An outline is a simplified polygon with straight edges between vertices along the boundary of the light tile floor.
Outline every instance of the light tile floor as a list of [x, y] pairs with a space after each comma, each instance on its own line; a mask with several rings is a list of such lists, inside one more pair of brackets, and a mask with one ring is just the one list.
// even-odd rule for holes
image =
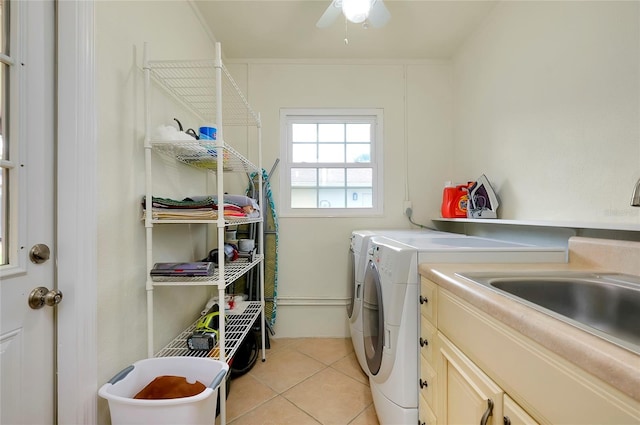
[[226, 406], [227, 425], [284, 425], [288, 424], [303, 425], [378, 425], [367, 378], [358, 364], [350, 339], [319, 338], [277, 339], [271, 338], [266, 363], [259, 359], [249, 373], [232, 380]]

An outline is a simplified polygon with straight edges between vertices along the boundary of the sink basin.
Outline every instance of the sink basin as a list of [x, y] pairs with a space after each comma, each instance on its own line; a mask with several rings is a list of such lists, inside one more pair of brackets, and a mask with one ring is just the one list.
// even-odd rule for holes
[[491, 273], [487, 272], [469, 273], [461, 273], [457, 275], [475, 282], [551, 316], [605, 339], [610, 342], [634, 352], [640, 354], [640, 277], [630, 275], [610, 273], [578, 273], [562, 271], [563, 272]]

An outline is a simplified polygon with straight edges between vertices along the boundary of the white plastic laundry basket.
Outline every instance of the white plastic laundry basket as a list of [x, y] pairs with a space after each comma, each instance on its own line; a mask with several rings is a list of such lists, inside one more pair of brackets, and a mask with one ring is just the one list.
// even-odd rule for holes
[[[215, 423], [218, 388], [229, 368], [226, 363], [209, 358], [187, 357], [160, 357], [137, 361], [117, 374], [99, 389], [99, 396], [108, 400], [112, 425], [139, 424], [205, 424], [210, 425]], [[201, 393], [190, 397], [158, 400], [138, 399], [133, 398], [136, 394], [157, 377], [165, 375], [184, 376], [188, 382], [198, 381], [207, 386]]]

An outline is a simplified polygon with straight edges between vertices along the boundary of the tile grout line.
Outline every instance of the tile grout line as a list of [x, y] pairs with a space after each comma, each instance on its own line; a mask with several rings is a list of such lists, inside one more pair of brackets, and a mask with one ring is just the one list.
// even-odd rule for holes
[[[338, 363], [353, 355], [353, 351], [349, 351], [337, 359], [328, 364], [321, 360], [305, 352], [300, 349], [305, 338], [302, 338], [295, 341], [288, 342], [285, 346], [278, 348], [275, 353], [269, 355], [268, 361], [289, 350], [321, 364], [321, 368], [295, 384], [281, 391], [274, 388], [251, 371], [247, 372], [253, 379], [269, 388], [275, 394], [269, 398], [233, 419], [228, 424], [233, 425], [233, 423], [238, 423], [245, 416], [268, 403], [273, 401], [278, 398], [286, 401], [318, 424], [324, 425], [319, 419], [314, 417], [311, 413], [295, 403], [283, 394], [290, 391], [297, 386], [302, 384], [320, 373], [329, 369], [354, 382], [354, 383], [369, 387], [369, 383], [360, 381], [355, 377], [346, 373], [347, 367], [344, 367], [345, 371], [335, 368]], [[370, 403], [357, 413], [353, 418], [349, 419], [348, 424], [352, 423], [360, 417], [374, 403]], [[358, 370], [361, 370], [358, 364]]]

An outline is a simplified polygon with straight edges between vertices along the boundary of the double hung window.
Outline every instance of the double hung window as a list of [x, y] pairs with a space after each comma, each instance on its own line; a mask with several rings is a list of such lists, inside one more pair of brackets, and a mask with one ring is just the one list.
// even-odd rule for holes
[[281, 124], [283, 169], [281, 174], [282, 214], [302, 216], [344, 216], [381, 214], [382, 184], [382, 110], [376, 109], [335, 110], [331, 109], [288, 109], [281, 111]]

